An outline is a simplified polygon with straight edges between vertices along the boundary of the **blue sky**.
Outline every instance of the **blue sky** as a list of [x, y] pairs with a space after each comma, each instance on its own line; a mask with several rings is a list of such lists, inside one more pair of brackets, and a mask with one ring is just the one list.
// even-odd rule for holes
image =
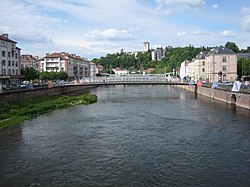
[[65, 52], [74, 53], [90, 59], [97, 57], [105, 56], [108, 53], [114, 53], [119, 52], [122, 48], [125, 51], [134, 51], [143, 50], [143, 42], [148, 41], [150, 44], [151, 48], [171, 46], [175, 47], [192, 45], [196, 47], [205, 46], [209, 47], [223, 45], [228, 41], [234, 42], [241, 48], [245, 48], [250, 45], [250, 0], [138, 0], [44, 0], [40, 1], [36, 0], [0, 0], [1, 7], [0, 16], [0, 34], [4, 33], [8, 33], [10, 38], [18, 42], [18, 47], [22, 48], [22, 54], [30, 54], [44, 57], [45, 53], [60, 52]]

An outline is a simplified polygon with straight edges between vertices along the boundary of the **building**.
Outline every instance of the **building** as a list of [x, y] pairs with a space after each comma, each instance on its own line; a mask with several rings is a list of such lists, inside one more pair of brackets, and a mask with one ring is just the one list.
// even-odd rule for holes
[[90, 62], [90, 77], [95, 77], [96, 75], [96, 64], [94, 62]]
[[150, 44], [151, 43], [147, 42], [142, 43], [144, 44], [144, 51], [148, 52], [146, 51], [150, 50]]
[[39, 61], [38, 63], [39, 57], [37, 56], [35, 56], [27, 54], [25, 55], [21, 55], [20, 60], [21, 64], [21, 68], [29, 67], [34, 68], [34, 69], [39, 71], [40, 70]]
[[196, 81], [201, 80], [205, 80], [205, 54], [202, 52], [201, 51], [198, 55], [197, 54], [195, 59], [193, 59], [194, 65], [194, 79], [192, 79]]
[[103, 69], [104, 69], [102, 65], [96, 65], [96, 74], [101, 75], [103, 73]]
[[164, 58], [165, 58], [165, 50], [164, 52], [163, 48], [158, 48], [154, 50], [152, 50], [151, 55], [152, 62], [153, 61], [159, 61]]
[[77, 79], [81, 79], [84, 77], [89, 77], [90, 75], [90, 62], [86, 59], [75, 54], [71, 54], [63, 52], [59, 53], [53, 53], [51, 54], [47, 53], [45, 57], [39, 60], [41, 71], [56, 72], [64, 71], [66, 72], [68, 76], [68, 80], [71, 81]]
[[14, 41], [9, 39], [8, 34], [3, 34], [1, 35], [0, 36], [0, 91], [2, 92], [3, 87], [4, 88], [15, 88], [19, 86], [17, 85], [20, 85], [22, 78], [24, 78], [21, 74], [20, 54], [21, 49], [16, 46], [17, 42]]
[[206, 57], [205, 58], [205, 73], [206, 79], [208, 82], [221, 81], [230, 81], [230, 82], [234, 81], [237, 77], [237, 55], [231, 50], [225, 47], [221, 46], [211, 49], [210, 51]]
[[148, 74], [152, 73], [150, 72], [157, 70], [154, 68], [149, 68], [145, 70], [142, 70], [143, 75]]
[[180, 78], [183, 79], [186, 77], [188, 77], [188, 64], [192, 62], [190, 61], [186, 60], [182, 62], [180, 68]]
[[129, 73], [129, 71], [127, 70], [122, 69], [118, 68], [114, 68], [116, 69], [111, 69], [114, 71], [115, 75], [125, 75]]

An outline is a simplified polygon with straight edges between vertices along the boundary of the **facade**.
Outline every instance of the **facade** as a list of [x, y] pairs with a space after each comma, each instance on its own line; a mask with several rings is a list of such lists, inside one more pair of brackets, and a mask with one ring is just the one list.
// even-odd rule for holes
[[147, 42], [142, 43], [144, 44], [144, 51], [146, 51], [150, 50], [150, 44], [151, 43]]
[[111, 69], [114, 71], [115, 75], [125, 75], [129, 73], [129, 71], [128, 70], [124, 70], [119, 68], [114, 68], [116, 69]]
[[191, 80], [195, 80], [195, 65], [194, 61], [192, 61], [188, 63], [187, 70], [187, 75], [190, 79]]
[[84, 77], [89, 77], [90, 75], [90, 62], [86, 59], [76, 55], [63, 52], [59, 53], [55, 53], [49, 54], [47, 53], [45, 57], [39, 60], [41, 71], [56, 72], [65, 71], [68, 75], [69, 82], [70, 81], [77, 79], [81, 79]]
[[148, 74], [149, 74], [153, 71], [157, 69], [153, 68], [147, 68], [149, 69], [145, 70], [142, 71], [143, 75]]
[[205, 54], [201, 52], [195, 57], [197, 58], [193, 59], [194, 65], [194, 79], [192, 79], [196, 81], [201, 80], [205, 80]]
[[212, 49], [205, 58], [205, 72], [206, 80], [209, 82], [228, 81], [232, 82], [233, 81], [237, 78], [237, 55], [231, 50], [225, 47], [221, 46]]
[[152, 50], [151, 55], [152, 62], [153, 61], [158, 61], [164, 58], [165, 58], [165, 50], [164, 52], [163, 48], [158, 48], [154, 50]]
[[102, 75], [103, 69], [104, 69], [102, 65], [96, 65], [96, 74], [100, 75], [101, 73]]
[[191, 61], [186, 60], [182, 62], [180, 68], [180, 78], [183, 79], [188, 76], [188, 65]]
[[20, 85], [22, 77], [23, 78], [24, 78], [21, 74], [20, 53], [21, 49], [16, 46], [17, 42], [13, 41], [9, 39], [8, 34], [4, 34], [0, 35], [0, 91], [2, 91], [2, 88], [13, 88], [18, 87], [18, 85]]
[[92, 77], [96, 76], [96, 64], [92, 62], [90, 62], [90, 77]]
[[40, 69], [39, 63], [38, 61], [39, 57], [37, 56], [30, 55], [26, 54], [27, 55], [21, 55], [20, 60], [21, 64], [21, 68], [30, 67], [31, 67], [39, 71]]

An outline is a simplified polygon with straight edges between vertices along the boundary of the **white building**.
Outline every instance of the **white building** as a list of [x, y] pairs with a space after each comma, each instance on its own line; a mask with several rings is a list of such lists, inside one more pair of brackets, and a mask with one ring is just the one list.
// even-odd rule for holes
[[21, 84], [20, 83], [22, 78], [24, 78], [21, 74], [20, 55], [20, 51], [22, 50], [15, 45], [18, 43], [8, 38], [8, 34], [3, 34], [1, 35], [0, 36], [0, 83], [0, 90], [1, 92], [3, 87], [6, 88], [16, 87]]
[[90, 75], [90, 62], [86, 59], [82, 57], [76, 55], [63, 52], [59, 53], [55, 53], [49, 54], [47, 53], [45, 57], [39, 60], [40, 64], [41, 71], [56, 72], [65, 71], [68, 75], [69, 82], [70, 81], [76, 79], [81, 79], [84, 77], [89, 77]]
[[151, 43], [147, 42], [142, 43], [144, 44], [144, 51], [148, 52], [146, 51], [150, 50], [150, 44]]
[[119, 68], [114, 68], [116, 69], [111, 69], [114, 71], [115, 75], [125, 75], [129, 73], [129, 71], [128, 70], [124, 70]]
[[188, 68], [187, 68], [189, 63], [191, 62], [187, 60], [186, 60], [181, 63], [180, 72], [180, 78], [183, 79], [185, 79], [183, 78], [188, 76]]
[[164, 52], [163, 48], [158, 48], [154, 50], [152, 50], [151, 55], [152, 62], [153, 61], [158, 61], [164, 58], [165, 58], [165, 50]]
[[90, 62], [90, 77], [95, 77], [97, 73], [96, 68], [96, 64], [92, 62]]

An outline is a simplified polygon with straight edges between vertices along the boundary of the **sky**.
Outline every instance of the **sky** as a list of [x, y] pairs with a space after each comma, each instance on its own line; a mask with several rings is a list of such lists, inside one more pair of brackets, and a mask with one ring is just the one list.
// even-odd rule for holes
[[113, 53], [120, 52], [122, 48], [126, 52], [143, 50], [143, 42], [149, 42], [151, 49], [170, 46], [177, 47], [182, 47], [190, 45], [197, 47], [203, 46], [210, 47], [225, 45], [228, 41], [236, 43], [240, 49], [246, 49], [250, 44], [250, 0], [0, 0], [0, 34], [8, 33], [10, 39], [17, 42], [17, 46], [22, 49], [21, 53], [36, 55], [42, 58], [46, 53], [61, 52], [66, 52], [79, 55], [90, 60], [104, 56], [108, 53]]

